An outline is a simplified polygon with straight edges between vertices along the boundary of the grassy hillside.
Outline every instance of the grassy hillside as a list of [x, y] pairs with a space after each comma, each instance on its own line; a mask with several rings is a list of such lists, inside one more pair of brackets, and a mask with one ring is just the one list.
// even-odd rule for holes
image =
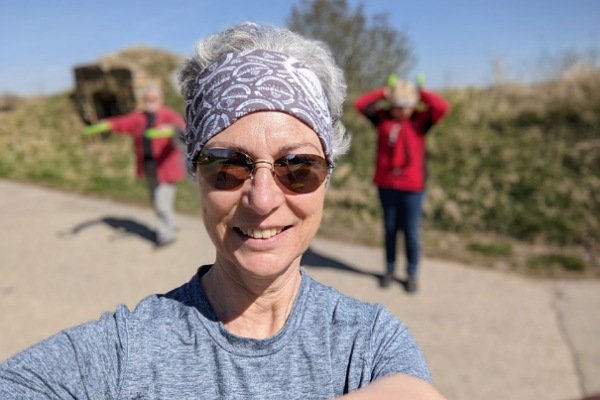
[[[33, 182], [82, 193], [110, 197], [120, 200], [146, 204], [149, 198], [145, 185], [135, 179], [133, 145], [129, 138], [115, 135], [104, 138], [83, 138], [82, 133], [84, 126], [68, 93], [63, 93], [48, 97], [22, 99], [10, 102], [19, 105], [0, 111], [0, 177]], [[166, 104], [183, 112], [183, 102], [172, 83], [172, 73], [182, 60], [180, 56], [163, 50], [144, 47], [134, 47], [106, 56], [110, 60], [116, 60], [126, 65], [134, 65], [144, 70], [147, 75], [162, 82]], [[198, 208], [196, 189], [187, 182], [181, 184], [177, 204], [179, 211], [192, 212]]]
[[[452, 104], [452, 113], [431, 132], [429, 139], [429, 177], [424, 220], [424, 252], [429, 255], [454, 258], [469, 262], [548, 275], [568, 273], [600, 276], [600, 71], [590, 71], [556, 81], [530, 86], [501, 86], [483, 89], [462, 89], [442, 93]], [[127, 137], [112, 136], [105, 140], [85, 140], [81, 135], [83, 126], [67, 93], [48, 97], [23, 100], [15, 110], [0, 111], [0, 177], [38, 183], [81, 193], [90, 194], [143, 204], [147, 203], [146, 187], [134, 178], [132, 143]], [[381, 217], [376, 192], [371, 182], [375, 150], [375, 133], [366, 120], [356, 114], [349, 98], [345, 121], [353, 136], [352, 149], [339, 163], [326, 199], [326, 210], [320, 234], [355, 242], [380, 245], [382, 241]], [[177, 205], [181, 212], [196, 213], [199, 208], [195, 185], [186, 181], [181, 184]], [[181, 99], [169, 94], [168, 100], [172, 106], [181, 109]], [[154, 65], [165, 65], [165, 70], [172, 68], [171, 61]], [[160, 58], [160, 52], [155, 51], [151, 58]]]
[[[135, 175], [133, 145], [129, 137], [113, 135], [104, 140], [99, 137], [92, 139], [84, 139], [81, 133], [84, 127], [67, 93], [49, 97], [28, 100], [16, 110], [6, 113], [0, 113], [0, 177], [42, 184], [80, 193], [96, 195], [143, 204], [147, 204], [148, 194], [144, 184], [136, 180]], [[177, 206], [182, 211], [191, 212], [197, 209], [198, 205], [194, 188], [189, 183], [182, 184]]]
[[467, 91], [447, 93], [456, 110], [437, 135], [432, 136], [430, 151], [431, 186], [428, 212], [436, 226], [463, 231], [468, 230], [489, 230], [529, 241], [543, 241], [564, 245], [580, 245], [591, 247], [600, 243], [600, 82], [599, 73], [528, 87], [509, 86], [476, 92]]

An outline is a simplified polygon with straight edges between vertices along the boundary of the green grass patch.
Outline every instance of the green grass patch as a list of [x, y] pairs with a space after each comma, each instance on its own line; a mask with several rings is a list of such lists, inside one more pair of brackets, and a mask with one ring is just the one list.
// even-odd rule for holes
[[565, 271], [576, 272], [583, 272], [586, 268], [585, 263], [578, 257], [573, 255], [554, 253], [532, 256], [527, 262], [528, 267], [532, 270], [536, 271], [553, 269], [554, 268], [558, 268]]
[[511, 244], [505, 243], [488, 243], [472, 242], [467, 245], [468, 250], [477, 253], [487, 256], [494, 257], [508, 257], [513, 253]]

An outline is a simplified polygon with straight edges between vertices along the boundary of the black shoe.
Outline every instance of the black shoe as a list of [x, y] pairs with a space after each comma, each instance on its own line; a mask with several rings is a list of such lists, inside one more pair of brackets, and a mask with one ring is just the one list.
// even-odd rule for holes
[[386, 272], [381, 278], [380, 282], [380, 286], [383, 288], [389, 287], [393, 280], [393, 274], [390, 272]]
[[417, 282], [415, 277], [408, 277], [405, 288], [408, 293], [413, 293], [417, 291]]

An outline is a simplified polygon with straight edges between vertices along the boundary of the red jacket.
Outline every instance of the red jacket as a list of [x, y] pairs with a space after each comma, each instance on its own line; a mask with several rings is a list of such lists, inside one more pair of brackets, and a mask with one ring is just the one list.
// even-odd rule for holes
[[392, 117], [388, 109], [384, 109], [378, 106], [378, 102], [385, 99], [384, 89], [383, 87], [361, 95], [356, 99], [355, 104], [359, 112], [366, 116], [375, 126], [378, 134], [377, 155], [377, 162], [373, 182], [379, 187], [415, 192], [424, 191], [426, 177], [425, 166], [425, 135], [431, 127], [442, 119], [449, 109], [448, 103], [440, 96], [430, 91], [420, 89], [420, 103], [423, 103], [423, 107], [419, 106], [409, 119], [398, 120]]
[[[151, 139], [151, 152], [157, 166], [157, 178], [159, 183], [173, 183], [182, 180], [185, 176], [185, 172], [182, 153], [174, 143], [173, 138], [169, 137]], [[108, 118], [105, 121], [111, 125], [111, 130], [116, 133], [129, 135], [133, 137], [136, 159], [136, 173], [139, 178], [144, 178], [144, 152], [143, 139], [146, 128], [147, 120], [146, 114], [141, 111], [134, 111], [127, 114], [120, 116]], [[175, 111], [167, 107], [161, 107], [156, 114], [155, 120], [152, 127], [159, 127], [162, 125], [171, 125], [181, 131], [185, 131], [185, 123], [182, 117]]]

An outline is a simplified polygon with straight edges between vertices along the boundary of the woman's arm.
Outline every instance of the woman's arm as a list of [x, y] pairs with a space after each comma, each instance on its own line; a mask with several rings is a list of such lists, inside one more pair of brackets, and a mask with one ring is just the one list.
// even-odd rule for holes
[[362, 114], [366, 116], [374, 125], [377, 125], [378, 113], [379, 111], [376, 105], [379, 101], [386, 98], [386, 92], [387, 88], [382, 87], [363, 94], [355, 100], [355, 106], [358, 111]]
[[430, 122], [431, 126], [432, 126], [439, 122], [449, 111], [450, 107], [447, 101], [438, 94], [432, 91], [420, 89], [420, 101], [425, 105], [425, 109], [424, 113], [426, 113]]
[[365, 387], [361, 389], [338, 398], [345, 400], [375, 399], [414, 400], [446, 400], [443, 396], [428, 383], [420, 379], [404, 374], [395, 374], [377, 380]]
[[124, 346], [126, 342], [125, 325], [117, 322], [117, 313], [111, 314], [107, 313], [98, 321], [88, 323], [61, 332], [27, 349], [0, 363], [0, 400], [64, 398], [84, 399], [92, 397], [109, 396], [116, 399], [120, 377], [126, 365]]

